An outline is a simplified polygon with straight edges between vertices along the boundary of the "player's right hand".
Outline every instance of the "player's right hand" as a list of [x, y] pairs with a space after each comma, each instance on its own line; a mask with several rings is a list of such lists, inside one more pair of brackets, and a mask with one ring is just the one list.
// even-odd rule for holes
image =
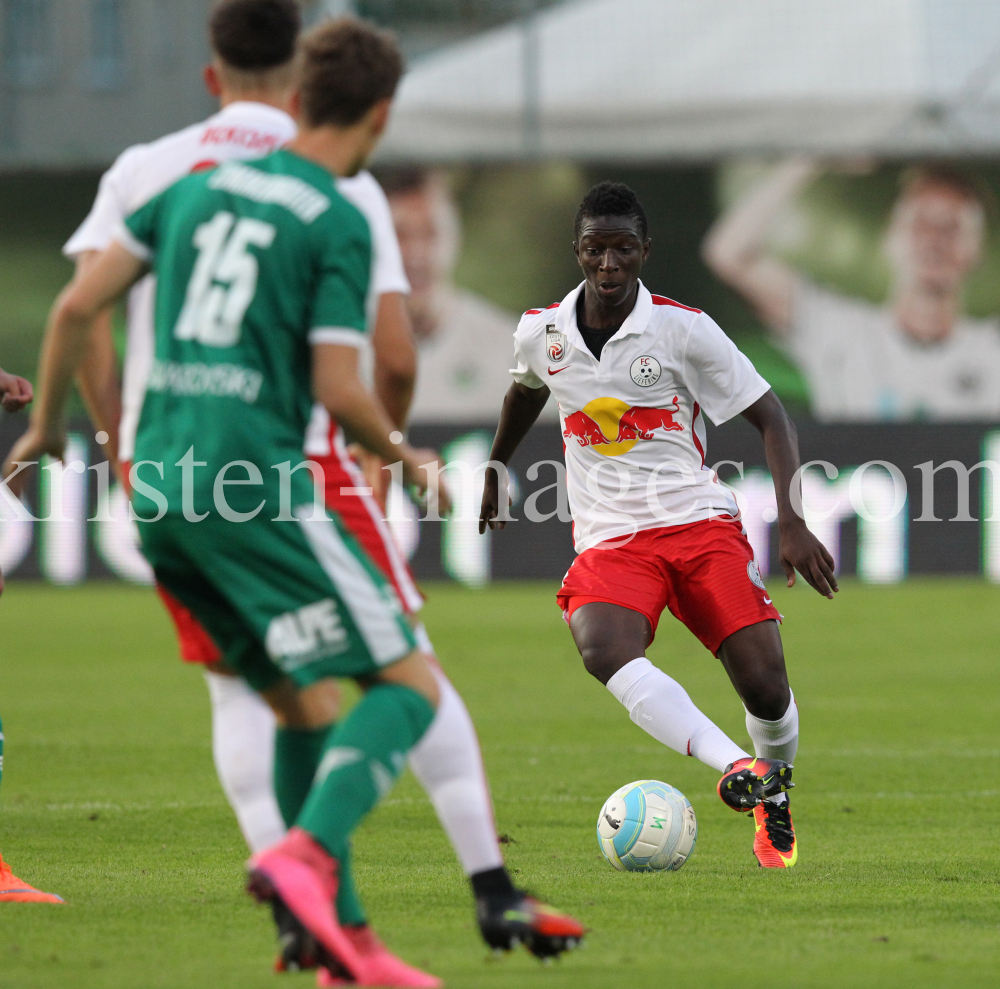
[[3, 478], [9, 478], [8, 487], [15, 496], [21, 497], [29, 470], [25, 469], [17, 473], [17, 464], [22, 463], [37, 463], [43, 455], [47, 454], [61, 461], [65, 452], [66, 438], [65, 431], [61, 429], [56, 432], [49, 433], [40, 428], [37, 424], [32, 423], [27, 431], [16, 441], [0, 471]]
[[434, 449], [418, 449], [407, 447], [402, 451], [403, 477], [404, 483], [416, 489], [432, 507], [436, 502], [439, 515], [447, 515], [452, 509], [451, 501], [443, 476], [444, 464]]
[[[479, 533], [484, 534], [488, 525], [491, 530], [505, 528], [507, 522], [496, 517], [500, 514], [499, 487], [499, 477], [496, 469], [487, 469], [485, 479], [483, 496], [479, 521]], [[508, 509], [513, 503], [508, 491]]]

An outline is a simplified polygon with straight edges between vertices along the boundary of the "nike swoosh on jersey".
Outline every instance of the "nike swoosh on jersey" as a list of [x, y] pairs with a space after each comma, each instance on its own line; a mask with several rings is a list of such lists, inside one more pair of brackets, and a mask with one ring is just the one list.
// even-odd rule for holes
[[571, 366], [572, 365], [565, 365], [567, 366], [557, 369], [553, 370], [552, 368], [547, 369], [549, 376], [557, 374]]
[[764, 599], [764, 603], [767, 604], [772, 604], [772, 599], [771, 599], [765, 595]]

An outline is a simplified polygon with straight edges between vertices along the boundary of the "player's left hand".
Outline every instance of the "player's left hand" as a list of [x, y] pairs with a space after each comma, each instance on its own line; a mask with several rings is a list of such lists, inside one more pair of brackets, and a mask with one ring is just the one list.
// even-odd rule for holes
[[439, 514], [446, 515], [450, 513], [452, 507], [450, 495], [445, 483], [443, 472], [445, 465], [439, 458], [436, 451], [432, 449], [416, 449], [404, 444], [401, 453], [404, 483], [411, 486], [419, 498], [426, 499], [426, 503], [431, 506], [436, 506]]
[[28, 430], [17, 440], [10, 452], [0, 472], [3, 478], [9, 478], [8, 487], [16, 496], [20, 497], [29, 471], [25, 469], [15, 474], [18, 463], [37, 463], [45, 453], [61, 461], [64, 454], [66, 442], [66, 435], [63, 429], [52, 432], [48, 432], [40, 428], [38, 424], [32, 423]]
[[21, 410], [33, 400], [33, 387], [27, 380], [16, 375], [11, 374], [0, 369], [0, 405], [9, 413], [14, 413]]
[[373, 495], [383, 510], [386, 510], [389, 486], [392, 481], [388, 471], [384, 470], [386, 463], [381, 457], [367, 450], [359, 444], [354, 443], [348, 446], [348, 453], [358, 465]]
[[839, 589], [834, 572], [834, 561], [831, 554], [808, 528], [803, 521], [798, 520], [797, 524], [781, 529], [779, 540], [779, 560], [786, 575], [788, 587], [792, 587], [796, 580], [797, 570], [817, 592], [830, 599]]

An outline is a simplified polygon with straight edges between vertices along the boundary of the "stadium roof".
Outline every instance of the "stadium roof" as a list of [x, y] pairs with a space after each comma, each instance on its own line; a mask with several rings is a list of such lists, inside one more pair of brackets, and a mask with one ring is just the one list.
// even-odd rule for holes
[[991, 0], [576, 0], [451, 46], [417, 64], [404, 81], [381, 157], [422, 161], [510, 160], [535, 156], [607, 161], [705, 160], [741, 153], [801, 151], [835, 155], [987, 154], [1000, 152], [1000, 3]]

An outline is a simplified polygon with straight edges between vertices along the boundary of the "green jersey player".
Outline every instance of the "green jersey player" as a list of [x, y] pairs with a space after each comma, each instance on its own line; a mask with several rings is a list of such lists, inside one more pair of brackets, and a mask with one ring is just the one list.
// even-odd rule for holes
[[[357, 377], [371, 249], [366, 223], [337, 193], [332, 176], [356, 174], [381, 135], [402, 67], [397, 49], [387, 37], [352, 20], [321, 27], [304, 43], [299, 134], [287, 149], [254, 163], [233, 163], [183, 179], [130, 217], [120, 237], [56, 305], [42, 364], [48, 386], [27, 442], [18, 446], [22, 460], [43, 451], [61, 453], [60, 410], [92, 319], [151, 266], [157, 274], [156, 360], [149, 380], [130, 477], [145, 550], [161, 583], [195, 613], [233, 666], [272, 704], [282, 724], [307, 728], [324, 723], [323, 684], [332, 676], [354, 676], [366, 687], [362, 700], [328, 737], [307, 777], [315, 780], [289, 838], [251, 860], [251, 891], [295, 917], [315, 938], [328, 978], [369, 985], [430, 986], [439, 982], [397, 960], [371, 936], [340, 926], [334, 904], [349, 867], [349, 835], [404, 766], [406, 755], [430, 724], [438, 697], [437, 683], [403, 616], [394, 590], [346, 532], [314, 505], [312, 467], [300, 462], [311, 393], [356, 439], [386, 461], [401, 463], [404, 479], [440, 498], [433, 452], [410, 449]], [[566, 940], [578, 939], [583, 929], [565, 917]]]

